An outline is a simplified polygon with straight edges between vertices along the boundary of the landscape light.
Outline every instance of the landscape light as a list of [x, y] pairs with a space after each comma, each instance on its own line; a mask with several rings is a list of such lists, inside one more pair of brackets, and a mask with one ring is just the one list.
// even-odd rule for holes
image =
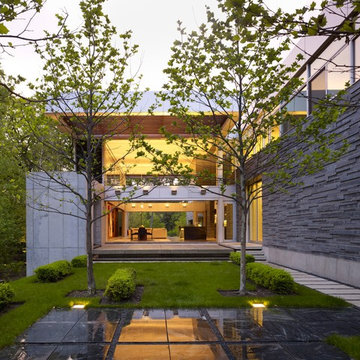
[[76, 304], [72, 306], [72, 309], [84, 309], [85, 307], [85, 305], [83, 304]]
[[265, 305], [261, 303], [253, 303], [251, 304], [253, 308], [265, 308]]

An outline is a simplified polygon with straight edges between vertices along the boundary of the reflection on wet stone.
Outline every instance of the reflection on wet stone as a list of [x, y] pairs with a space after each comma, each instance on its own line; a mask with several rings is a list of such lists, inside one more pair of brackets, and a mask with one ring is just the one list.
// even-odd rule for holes
[[49, 358], [48, 360], [68, 360], [72, 359], [81, 360], [98, 360], [105, 359], [110, 345], [94, 344], [77, 344], [75, 345], [66, 345], [58, 346]]
[[166, 342], [167, 338], [165, 318], [165, 314], [164, 310], [149, 310], [151, 311], [143, 310], [136, 310], [133, 315], [132, 319], [129, 324], [123, 327], [119, 338], [119, 342]]
[[260, 345], [236, 344], [230, 344], [229, 347], [235, 359], [240, 360], [291, 360], [295, 359], [290, 356], [284, 349], [280, 344], [265, 344]]
[[168, 345], [117, 345], [115, 351], [114, 355], [113, 360], [140, 360], [138, 359], [147, 360], [169, 360], [170, 358], [169, 353], [169, 349]]
[[168, 336], [170, 342], [203, 341], [216, 341], [218, 340], [216, 336], [211, 329], [209, 324], [205, 318], [201, 318], [199, 311], [176, 311], [168, 310], [166, 312], [167, 326]]
[[196, 344], [182, 345], [170, 344], [170, 352], [171, 360], [186, 360], [190, 359], [197, 360], [217, 360], [228, 359], [228, 357], [220, 345], [216, 344], [210, 344], [202, 345]]
[[142, 310], [97, 308], [86, 310], [53, 310], [33, 325], [22, 335], [18, 338], [16, 345], [0, 351], [0, 360], [19, 359], [48, 359], [53, 360], [64, 359], [118, 359], [125, 360], [140, 359], [144, 360], [179, 359], [211, 360], [231, 358], [253, 360], [350, 360], [347, 355], [324, 342], [323, 338], [332, 333], [338, 333], [342, 335], [360, 335], [360, 311], [352, 308], [340, 309], [271, 309], [264, 308], [239, 309], [166, 310], [162, 309]]

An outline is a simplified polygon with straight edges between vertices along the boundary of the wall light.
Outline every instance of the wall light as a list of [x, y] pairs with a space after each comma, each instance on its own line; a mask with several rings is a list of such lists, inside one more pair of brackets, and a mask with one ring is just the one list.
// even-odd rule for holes
[[132, 208], [135, 208], [136, 204], [133, 203], [131, 204]]
[[140, 208], [143, 209], [144, 207], [143, 203], [142, 205], [141, 203]]
[[152, 204], [148, 204], [148, 207], [151, 208], [152, 208]]
[[171, 204], [167, 203], [165, 205], [168, 209], [170, 205]]
[[187, 207], [187, 203], [182, 203], [182, 205], [184, 208]]

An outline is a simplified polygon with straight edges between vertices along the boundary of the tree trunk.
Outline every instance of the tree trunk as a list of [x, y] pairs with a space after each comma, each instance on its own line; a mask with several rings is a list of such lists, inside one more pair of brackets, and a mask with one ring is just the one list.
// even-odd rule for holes
[[247, 213], [246, 212], [246, 191], [244, 173], [240, 167], [239, 172], [239, 182], [237, 182], [236, 187], [237, 206], [238, 206], [241, 213], [237, 215], [241, 218], [236, 222], [240, 223], [240, 231], [238, 231], [240, 238], [241, 249], [240, 272], [240, 278], [239, 295], [246, 295], [246, 231], [247, 227], [246, 218]]
[[87, 285], [89, 294], [93, 295], [96, 291], [96, 287], [95, 282], [93, 270], [93, 260], [92, 243], [91, 222], [91, 204], [88, 199], [87, 209], [86, 228], [86, 239], [87, 261]]

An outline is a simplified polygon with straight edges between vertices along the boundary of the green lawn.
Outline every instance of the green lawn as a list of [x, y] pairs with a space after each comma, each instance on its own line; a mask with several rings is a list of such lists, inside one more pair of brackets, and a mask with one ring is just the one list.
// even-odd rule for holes
[[[241, 307], [250, 306], [250, 302], [257, 299], [249, 297], [222, 297], [216, 289], [230, 290], [239, 288], [239, 267], [231, 263], [226, 262], [200, 263], [193, 262], [175, 263], [160, 263], [106, 264], [95, 264], [95, 274], [98, 289], [104, 289], [108, 278], [118, 267], [134, 267], [137, 272], [137, 283], [145, 286], [142, 303], [123, 305], [130, 307], [149, 308], [153, 307], [162, 308], [227, 307]], [[68, 293], [74, 290], [86, 289], [86, 269], [77, 267], [72, 275], [56, 283], [41, 283], [35, 282], [35, 277], [22, 278], [11, 283], [16, 293], [16, 301], [24, 301], [24, 304], [0, 316], [0, 348], [9, 344], [30, 325], [46, 313], [53, 307], [67, 307], [75, 303], [85, 303], [89, 306], [100, 306], [99, 298], [87, 299], [77, 299], [65, 297]], [[297, 295], [285, 296], [274, 296], [260, 299], [268, 306], [291, 307], [337, 307], [346, 306], [345, 302], [339, 299], [324, 295], [305, 287], [297, 285]]]
[[346, 353], [352, 358], [356, 360], [360, 360], [360, 336], [352, 336], [348, 337], [337, 335], [332, 335], [327, 338], [326, 342], [337, 347]]

